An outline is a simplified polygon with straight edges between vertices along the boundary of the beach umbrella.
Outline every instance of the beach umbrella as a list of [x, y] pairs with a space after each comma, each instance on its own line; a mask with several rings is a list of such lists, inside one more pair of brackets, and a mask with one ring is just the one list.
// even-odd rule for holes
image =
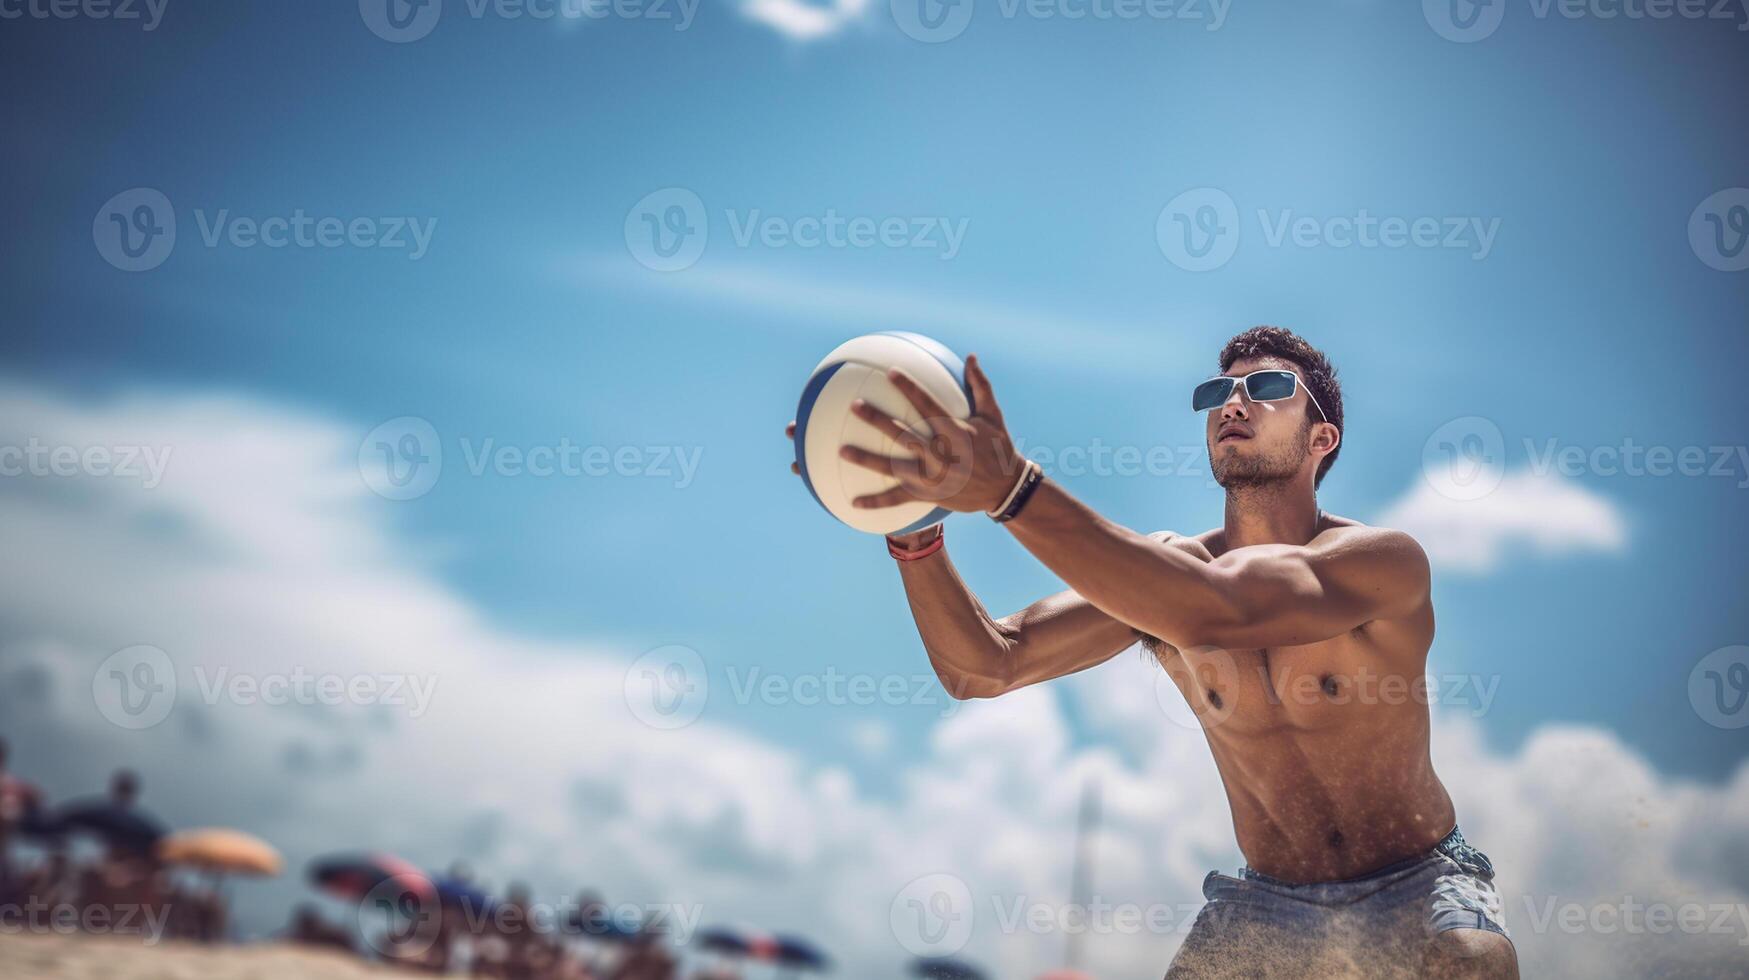
[[264, 841], [241, 831], [221, 828], [203, 828], [173, 833], [159, 840], [156, 849], [159, 859], [168, 864], [182, 865], [217, 873], [269, 877], [278, 875], [283, 867], [283, 861], [278, 851]]
[[436, 895], [440, 903], [446, 907], [459, 909], [472, 913], [490, 914], [498, 903], [491, 895], [467, 879], [453, 876], [437, 878], [432, 883]]
[[831, 962], [824, 952], [808, 940], [794, 936], [774, 936], [775, 953], [773, 961], [779, 965], [795, 969], [803, 969], [824, 971], [830, 968]]
[[106, 800], [70, 803], [54, 813], [53, 823], [60, 832], [84, 832], [100, 838], [114, 848], [141, 854], [151, 854], [160, 839], [165, 836], [166, 829], [162, 823], [137, 808], [120, 806]]
[[357, 900], [365, 898], [378, 886], [395, 879], [422, 898], [436, 899], [437, 895], [429, 879], [412, 864], [389, 855], [370, 853], [329, 856], [312, 862], [308, 872], [311, 881], [320, 888], [339, 897]]
[[984, 980], [985, 974], [979, 969], [964, 961], [946, 957], [918, 958], [913, 963], [910, 971], [913, 975], [934, 980]]
[[33, 808], [25, 810], [13, 828], [13, 832], [23, 837], [52, 842], [64, 836], [67, 829], [60, 824], [57, 816], [40, 808]]
[[752, 953], [753, 947], [748, 938], [734, 930], [722, 927], [714, 927], [701, 930], [695, 934], [694, 939], [702, 950], [734, 956], [746, 956]]
[[[334, 855], [316, 860], [308, 868], [309, 879], [318, 887], [337, 897], [358, 902], [361, 932], [366, 913], [374, 907], [384, 913], [387, 932], [380, 937], [367, 937], [368, 944], [380, 954], [387, 954], [398, 942], [408, 939], [430, 939], [427, 930], [440, 927], [438, 896], [431, 880], [415, 866], [399, 858], [379, 853]], [[398, 924], [404, 920], [411, 923], [411, 932]], [[406, 904], [409, 897], [413, 898], [413, 906]]]
[[627, 943], [639, 937], [641, 930], [635, 926], [630, 926], [613, 917], [600, 914], [585, 914], [583, 910], [577, 910], [571, 914], [569, 922], [572, 927], [578, 931], [580, 938], [608, 943]]

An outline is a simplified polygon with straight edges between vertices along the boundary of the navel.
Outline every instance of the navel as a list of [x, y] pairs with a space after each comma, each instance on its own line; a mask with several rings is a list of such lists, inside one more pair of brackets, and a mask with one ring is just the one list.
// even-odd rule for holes
[[1207, 690], [1208, 701], [1214, 709], [1218, 710], [1222, 709], [1224, 703], [1219, 693], [1212, 689]]
[[1323, 692], [1328, 696], [1333, 698], [1338, 696], [1340, 690], [1339, 683], [1334, 675], [1326, 674], [1321, 677], [1320, 686]]
[[1339, 849], [1343, 847], [1345, 843], [1345, 838], [1340, 829], [1331, 831], [1327, 838], [1327, 843], [1334, 849]]

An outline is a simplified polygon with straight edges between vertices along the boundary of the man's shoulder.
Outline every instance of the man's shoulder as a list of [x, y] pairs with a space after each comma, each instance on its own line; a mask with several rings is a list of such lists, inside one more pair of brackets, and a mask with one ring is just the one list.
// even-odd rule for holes
[[1219, 536], [1222, 532], [1222, 528], [1215, 528], [1200, 533], [1188, 535], [1169, 530], [1155, 531], [1147, 536], [1151, 539], [1173, 545], [1207, 560], [1212, 560], [1212, 553]]
[[[1329, 555], [1377, 557], [1396, 569], [1425, 574], [1428, 561], [1424, 551], [1415, 538], [1403, 530], [1366, 524], [1360, 521], [1325, 512], [1322, 518], [1322, 527], [1307, 546]], [[1184, 534], [1169, 530], [1155, 531], [1148, 535], [1150, 539], [1174, 545], [1210, 561], [1225, 550], [1222, 544], [1225, 529], [1217, 527], [1195, 534]]]
[[1420, 544], [1408, 533], [1397, 529], [1367, 525], [1358, 521], [1326, 515], [1326, 526], [1309, 546], [1317, 553], [1319, 565], [1327, 569], [1332, 580], [1358, 593], [1396, 596], [1402, 601], [1396, 605], [1395, 616], [1425, 617], [1430, 609], [1431, 593], [1431, 564]]
[[1425, 554], [1419, 543], [1412, 535], [1399, 529], [1370, 525], [1353, 519], [1325, 513], [1322, 526], [1310, 544], [1349, 552], [1358, 551], [1387, 555], [1410, 561], [1426, 562]]

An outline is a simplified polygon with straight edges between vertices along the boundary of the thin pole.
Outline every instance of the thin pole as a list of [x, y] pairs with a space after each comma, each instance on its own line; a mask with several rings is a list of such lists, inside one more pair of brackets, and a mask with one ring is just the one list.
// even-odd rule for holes
[[1094, 835], [1100, 820], [1101, 802], [1101, 790], [1097, 777], [1090, 776], [1083, 787], [1078, 814], [1076, 839], [1071, 878], [1071, 905], [1081, 911], [1082, 928], [1068, 932], [1066, 943], [1066, 968], [1077, 969], [1081, 967], [1082, 942], [1087, 926], [1086, 918], [1092, 890], [1094, 857]]

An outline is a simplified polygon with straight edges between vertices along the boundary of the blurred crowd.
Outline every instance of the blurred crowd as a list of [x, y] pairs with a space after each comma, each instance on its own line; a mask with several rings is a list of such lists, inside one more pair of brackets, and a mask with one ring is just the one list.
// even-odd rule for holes
[[[459, 863], [436, 876], [392, 855], [362, 851], [317, 857], [305, 868], [308, 885], [328, 899], [328, 916], [315, 900], [300, 904], [274, 940], [423, 973], [507, 980], [681, 980], [741, 980], [744, 970], [770, 969], [785, 977], [833, 969], [824, 951], [804, 937], [720, 927], [670, 936], [659, 915], [609, 906], [593, 891], [553, 904], [536, 904], [527, 886], [515, 885], [496, 896]], [[121, 769], [111, 776], [107, 793], [51, 804], [39, 787], [10, 772], [7, 743], [0, 737], [0, 937], [15, 933], [98, 934], [203, 943], [228, 941], [227, 882], [236, 877], [272, 877], [283, 872], [282, 858], [271, 844], [238, 829], [210, 827], [171, 831], [140, 804], [142, 785], [136, 773]], [[964, 960], [916, 959], [909, 974], [929, 980], [984, 980], [984, 973]], [[1058, 970], [1038, 980], [1091, 980], [1084, 974]]]
[[[12, 775], [8, 769], [8, 745], [0, 739], [0, 915], [6, 928], [17, 930], [67, 931], [71, 929], [147, 937], [213, 941], [226, 932], [225, 905], [216, 885], [206, 887], [187, 875], [175, 875], [154, 853], [148, 841], [128, 833], [130, 824], [145, 828], [151, 819], [138, 809], [140, 781], [132, 771], [120, 770], [112, 776], [106, 796], [76, 800], [53, 811], [37, 787]], [[27, 864], [15, 858], [16, 842], [34, 840], [41, 857]], [[100, 843], [87, 859], [75, 859], [74, 838], [92, 836]]]
[[[115, 771], [105, 794], [52, 805], [40, 788], [10, 772], [7, 743], [0, 738], [0, 921], [0, 932], [96, 933], [213, 943], [227, 939], [226, 881], [231, 876], [278, 874], [280, 858], [271, 846], [242, 832], [210, 828], [173, 835], [140, 804], [141, 780], [130, 770]], [[353, 922], [325, 917], [314, 901], [299, 906], [277, 939], [435, 974], [461, 974], [498, 980], [678, 980], [680, 960], [660, 927], [614, 922], [598, 895], [585, 892], [562, 922], [541, 924], [526, 887], [513, 886], [501, 900], [475, 885], [461, 865], [435, 880], [392, 858], [364, 855], [312, 862], [309, 875], [314, 888], [359, 910]], [[691, 980], [734, 980], [739, 974], [724, 956], [694, 971]]]
[[[432, 880], [422, 877], [409, 881], [390, 879], [374, 888], [363, 915], [369, 917], [373, 903], [384, 919], [381, 931], [371, 928], [364, 941], [381, 959], [414, 971], [509, 980], [676, 980], [681, 976], [678, 958], [668, 949], [664, 932], [657, 928], [625, 929], [612, 925], [599, 898], [586, 892], [574, 905], [575, 913], [560, 923], [541, 924], [527, 888], [513, 885], [501, 902], [476, 891], [419, 894]], [[324, 921], [313, 905], [300, 906], [285, 937], [292, 941], [355, 951], [348, 931]], [[739, 974], [720, 966], [694, 973], [694, 980], [736, 980]], [[455, 885], [467, 882], [466, 871], [457, 867], [439, 882]]]

